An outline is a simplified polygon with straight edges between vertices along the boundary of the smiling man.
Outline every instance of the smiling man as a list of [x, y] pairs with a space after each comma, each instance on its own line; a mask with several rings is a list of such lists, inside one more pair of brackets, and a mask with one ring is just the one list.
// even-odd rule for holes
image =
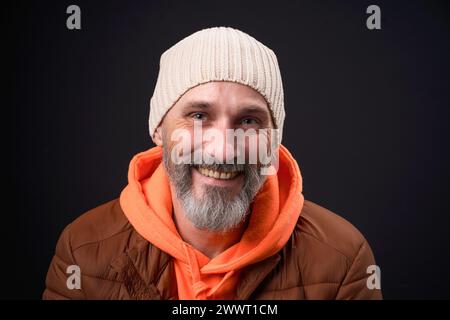
[[[371, 274], [375, 264], [371, 250], [365, 239], [349, 222], [320, 206], [304, 199], [302, 193], [302, 180], [297, 163], [281, 142], [285, 114], [282, 81], [277, 59], [274, 52], [250, 36], [236, 29], [222, 27], [201, 30], [180, 41], [162, 55], [157, 83], [150, 104], [149, 129], [155, 147], [136, 155], [131, 161], [128, 174], [128, 184], [119, 198], [87, 212], [68, 226], [61, 235], [47, 275], [44, 299], [380, 299], [379, 274]], [[73, 265], [79, 267], [79, 273], [72, 274]]]

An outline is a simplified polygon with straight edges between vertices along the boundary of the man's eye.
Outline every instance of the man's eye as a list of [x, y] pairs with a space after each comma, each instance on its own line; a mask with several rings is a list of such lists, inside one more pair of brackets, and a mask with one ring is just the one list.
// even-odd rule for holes
[[199, 121], [205, 120], [206, 116], [202, 113], [194, 113], [191, 115], [194, 120], [201, 120]]
[[256, 119], [252, 118], [245, 118], [242, 120], [242, 124], [247, 125], [257, 124], [259, 122]]

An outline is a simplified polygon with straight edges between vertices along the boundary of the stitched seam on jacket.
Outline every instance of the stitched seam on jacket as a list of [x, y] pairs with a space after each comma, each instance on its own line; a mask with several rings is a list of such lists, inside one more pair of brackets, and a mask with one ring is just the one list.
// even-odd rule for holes
[[[359, 255], [362, 248], [365, 242], [364, 240], [359, 247], [357, 253], [352, 260], [352, 262], [349, 266], [346, 271], [346, 273], [339, 286], [334, 299], [336, 300], [339, 295], [342, 288], [348, 284], [344, 284], [345, 281], [356, 259]], [[350, 282], [351, 283], [354, 281]]]
[[[322, 244], [332, 249], [342, 255], [347, 261], [347, 262], [351, 262], [350, 265], [354, 264], [353, 263], [353, 260], [359, 253], [360, 248], [359, 249], [358, 250], [356, 255], [352, 258], [350, 258], [345, 254], [338, 249], [325, 242], [322, 241], [313, 235], [307, 232], [303, 231], [298, 231], [302, 234], [310, 236], [312, 238]], [[361, 243], [360, 247], [361, 247], [362, 245]], [[364, 244], [364, 241], [363, 242]]]
[[105, 241], [117, 236], [121, 235], [122, 233], [129, 232], [130, 230], [130, 228], [127, 229], [120, 232], [107, 237], [103, 239], [98, 240], [90, 242], [84, 243], [73, 249], [72, 252], [74, 252], [79, 249], [86, 246], [100, 243], [101, 242]]
[[354, 280], [353, 280], [350, 282], [344, 284], [341, 286], [347, 286], [353, 284], [353, 283], [361, 281], [366, 279], [368, 276], [364, 276], [364, 277]]
[[169, 258], [168, 260], [161, 268], [157, 276], [155, 281], [153, 282], [156, 284], [158, 284], [160, 281], [160, 279], [162, 275], [166, 270], [169, 265], [169, 264], [171, 261]]
[[[357, 257], [358, 257], [365, 242], [363, 241], [359, 247], [357, 253], [352, 260], [352, 262], [348, 268], [347, 269], [346, 274], [341, 284], [341, 286], [346, 285], [344, 283], [346, 279], [348, 274], [353, 266], [355, 262]], [[352, 283], [354, 281], [352, 281], [348, 283]], [[361, 280], [360, 278], [359, 280]]]
[[121, 281], [113, 280], [97, 276], [90, 275], [84, 274], [82, 274], [82, 277], [94, 278], [95, 279], [107, 281], [119, 284], [120, 284], [124, 283]]

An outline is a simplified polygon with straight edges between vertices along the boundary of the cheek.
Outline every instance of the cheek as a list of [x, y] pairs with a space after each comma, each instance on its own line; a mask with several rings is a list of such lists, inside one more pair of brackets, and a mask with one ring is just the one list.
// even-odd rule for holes
[[267, 134], [256, 134], [246, 138], [244, 142], [237, 143], [237, 154], [245, 154], [245, 164], [259, 164], [262, 157], [267, 157], [270, 153], [270, 140]]
[[187, 129], [184, 127], [174, 127], [172, 130], [168, 131], [164, 142], [169, 148], [172, 161], [177, 164], [181, 163], [180, 160], [184, 163], [191, 163], [185, 161], [191, 161], [190, 157], [192, 153], [194, 145], [194, 135], [192, 130]]

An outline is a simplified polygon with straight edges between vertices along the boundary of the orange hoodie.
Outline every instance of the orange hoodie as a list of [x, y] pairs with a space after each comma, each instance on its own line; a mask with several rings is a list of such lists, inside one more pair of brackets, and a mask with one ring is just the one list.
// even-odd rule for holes
[[172, 218], [172, 201], [169, 181], [162, 164], [162, 147], [155, 147], [134, 156], [130, 164], [128, 176], [129, 183], [120, 195], [120, 203], [126, 216], [138, 233], [150, 242], [173, 257], [177, 283], [179, 299], [233, 299], [235, 288], [239, 278], [239, 270], [246, 266], [265, 259], [279, 251], [286, 243], [294, 229], [303, 205], [302, 180], [298, 165], [286, 148], [280, 144], [279, 151], [279, 169], [276, 175], [270, 175], [253, 201], [253, 208], [248, 225], [240, 241], [212, 259], [209, 258], [184, 241], [180, 236]]

